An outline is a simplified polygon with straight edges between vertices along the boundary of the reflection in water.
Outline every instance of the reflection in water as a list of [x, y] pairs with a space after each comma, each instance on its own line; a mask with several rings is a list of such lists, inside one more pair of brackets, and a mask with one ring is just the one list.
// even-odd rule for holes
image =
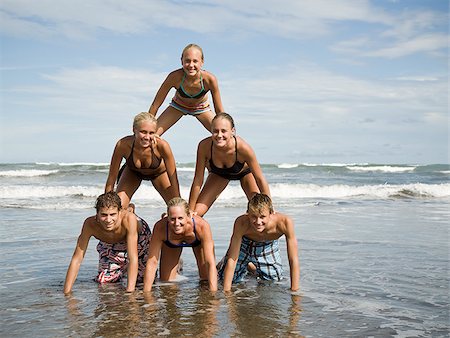
[[217, 311], [220, 305], [220, 300], [209, 292], [206, 287], [198, 287], [190, 289], [181, 289], [179, 285], [175, 284], [170, 284], [160, 287], [158, 291], [150, 294], [144, 294], [144, 298], [146, 302], [147, 315], [156, 327], [156, 331], [152, 334], [169, 334], [174, 336], [187, 335], [213, 337], [218, 331]]
[[[112, 284], [99, 286], [95, 297], [84, 299], [80, 298], [80, 294], [66, 296], [66, 307], [68, 312], [71, 332], [81, 336], [102, 336], [109, 337], [174, 335], [178, 336], [191, 335], [201, 335], [207, 337], [215, 337], [218, 331], [217, 311], [220, 306], [220, 299], [208, 291], [207, 286], [191, 286], [187, 288], [174, 283], [168, 283], [155, 288], [152, 293], [144, 293], [140, 291], [126, 294], [120, 286]], [[95, 307], [90, 309], [95, 303]]]
[[150, 336], [200, 336], [204, 337], [247, 336], [255, 337], [266, 336], [300, 337], [299, 324], [301, 313], [301, 296], [289, 292], [285, 285], [249, 283], [240, 285], [232, 292], [225, 295], [220, 291], [214, 294], [210, 293], [206, 285], [198, 284], [198, 280], [190, 280], [184, 283], [162, 283], [157, 285], [151, 293], [135, 292], [126, 294], [121, 286], [112, 284], [91, 288], [81, 293], [80, 290], [74, 295], [66, 297], [66, 307], [68, 312], [70, 327], [70, 335], [99, 337]]
[[261, 284], [252, 289], [239, 287], [236, 291], [225, 294], [229, 314], [229, 321], [234, 325], [232, 335], [248, 337], [283, 336], [284, 337], [302, 337], [299, 330], [298, 326], [301, 314], [301, 296], [297, 293], [291, 293], [284, 288], [277, 285]]

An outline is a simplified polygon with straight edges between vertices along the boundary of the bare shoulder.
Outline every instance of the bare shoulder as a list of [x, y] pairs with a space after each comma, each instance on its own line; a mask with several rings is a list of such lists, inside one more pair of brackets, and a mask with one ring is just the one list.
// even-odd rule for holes
[[212, 139], [210, 135], [209, 137], [207, 137], [203, 139], [199, 142], [199, 146], [204, 146], [208, 145], [209, 146], [211, 145]]
[[89, 228], [93, 228], [91, 227], [95, 226], [96, 222], [96, 216], [89, 216], [91, 217], [87, 217], [84, 222], [83, 227]]
[[122, 210], [123, 214], [122, 223], [125, 228], [126, 228], [128, 232], [132, 227], [137, 228], [138, 226], [137, 218], [135, 214], [127, 210]]
[[184, 72], [182, 68], [179, 68], [169, 73], [169, 74], [166, 79], [166, 81], [171, 82], [169, 83], [176, 87], [181, 81], [183, 76]]
[[205, 81], [206, 80], [208, 82], [216, 82], [217, 80], [214, 74], [206, 70], [202, 70], [202, 74]]
[[276, 224], [279, 231], [283, 233], [288, 233], [294, 230], [293, 227], [293, 221], [291, 217], [283, 213], [278, 212], [274, 214], [273, 213], [274, 221]]
[[125, 149], [130, 148], [133, 141], [134, 137], [133, 135], [127, 135], [129, 136], [122, 137], [117, 143], [117, 147], [118, 147], [121, 149]]
[[167, 141], [161, 137], [158, 137], [156, 141], [156, 148], [161, 151], [161, 150], [165, 150], [171, 147]]
[[206, 152], [209, 148], [210, 149], [212, 141], [211, 137], [207, 137], [205, 138], [199, 142], [198, 147], [198, 151]]
[[239, 216], [238, 216], [235, 221], [233, 230], [233, 234], [243, 235], [248, 234], [252, 231], [251, 230], [249, 218], [247, 214], [243, 214]]
[[98, 226], [97, 228], [96, 216], [91, 216], [87, 218], [86, 218], [84, 222], [82, 227], [81, 234], [83, 236], [89, 236], [87, 237], [93, 236], [97, 234]]
[[238, 145], [238, 148], [248, 148], [249, 146], [249, 145], [242, 137], [238, 136], [236, 136], [237, 141]]
[[210, 224], [203, 218], [197, 215], [193, 215], [193, 218], [195, 222], [196, 228], [197, 230], [198, 228], [201, 232], [202, 231], [206, 229], [210, 229]]
[[164, 217], [157, 221], [154, 225], [152, 233], [152, 237], [162, 237], [165, 233], [165, 231], [167, 223], [167, 217]]
[[252, 156], [254, 153], [252, 148], [244, 139], [239, 136], [236, 136], [237, 142], [238, 153], [239, 153], [246, 156]]

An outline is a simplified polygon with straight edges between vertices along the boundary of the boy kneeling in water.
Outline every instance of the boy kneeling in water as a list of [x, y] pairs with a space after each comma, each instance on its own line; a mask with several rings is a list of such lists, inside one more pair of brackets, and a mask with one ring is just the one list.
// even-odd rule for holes
[[249, 200], [246, 214], [240, 216], [235, 220], [233, 232], [227, 254], [219, 264], [219, 276], [223, 281], [223, 291], [230, 291], [232, 283], [240, 282], [247, 272], [248, 267], [254, 268], [257, 276], [263, 280], [281, 280], [283, 272], [278, 243], [278, 239], [284, 234], [286, 238], [288, 259], [290, 267], [291, 290], [295, 291], [299, 289], [300, 270], [299, 266], [297, 241], [294, 231], [294, 225], [292, 219], [286, 215], [279, 213], [274, 213], [271, 198], [264, 194], [257, 193]]
[[122, 209], [120, 197], [113, 191], [100, 195], [97, 199], [95, 207], [97, 212], [95, 216], [88, 217], [84, 222], [78, 241], [67, 272], [64, 287], [64, 294], [70, 293], [88, 246], [89, 241], [92, 236], [101, 241], [97, 245], [99, 257], [98, 275], [96, 279], [99, 283], [118, 282], [127, 274], [127, 286], [126, 291], [133, 292], [137, 281], [142, 281], [145, 269], [145, 264], [148, 257], [148, 248], [151, 232], [146, 222], [127, 210]]

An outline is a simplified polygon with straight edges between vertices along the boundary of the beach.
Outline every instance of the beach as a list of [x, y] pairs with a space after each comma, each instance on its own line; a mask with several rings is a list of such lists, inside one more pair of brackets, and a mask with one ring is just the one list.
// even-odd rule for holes
[[[284, 237], [280, 240], [285, 278], [282, 282], [262, 283], [251, 277], [243, 283], [234, 286], [230, 295], [220, 291], [213, 295], [199, 281], [192, 249], [184, 249], [182, 256], [184, 261], [183, 277], [175, 283], [157, 283], [151, 295], [143, 295], [141, 285], [134, 294], [125, 294], [123, 284], [99, 285], [94, 282], [97, 271], [96, 240], [92, 238], [71, 296], [64, 296], [62, 291], [65, 275], [82, 223], [87, 216], [93, 215], [95, 198], [102, 192], [108, 171], [108, 163], [13, 163], [0, 165], [0, 263], [0, 293], [2, 301], [0, 337], [85, 337], [164, 336], [249, 337], [449, 337], [449, 259], [450, 165], [382, 164], [323, 164], [295, 163], [263, 164], [262, 169], [269, 183], [276, 211], [286, 213], [293, 218], [298, 241], [301, 272], [301, 289], [297, 292], [289, 292], [289, 268]], [[211, 224], [217, 262], [226, 252], [235, 218], [246, 211], [246, 199], [238, 183], [232, 182], [204, 218]], [[136, 213], [153, 226], [165, 209], [164, 203], [149, 182], [144, 182], [135, 195]], [[194, 163], [181, 163], [177, 165], [182, 197], [187, 199], [194, 172]]]

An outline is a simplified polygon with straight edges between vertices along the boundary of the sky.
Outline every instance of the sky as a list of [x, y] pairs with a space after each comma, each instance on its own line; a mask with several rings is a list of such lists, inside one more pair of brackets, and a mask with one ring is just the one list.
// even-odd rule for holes
[[[449, 163], [448, 115], [449, 5], [448, 0], [313, 0], [188, 1], [184, 0], [157, 1], [153, 0], [0, 0], [0, 162], [92, 162], [109, 163], [115, 143], [122, 137], [131, 134], [133, 116], [142, 111], [147, 111], [159, 87], [169, 72], [181, 67], [180, 58], [183, 48], [191, 42], [202, 46], [205, 59], [204, 68], [217, 77], [225, 111], [234, 116], [237, 133], [252, 146], [260, 163], [366, 163], [411, 164]], [[195, 162], [197, 143], [209, 134], [194, 117], [185, 116], [163, 135], [171, 146], [177, 162]], [[166, 108], [174, 93], [172, 89], [156, 116]]]

